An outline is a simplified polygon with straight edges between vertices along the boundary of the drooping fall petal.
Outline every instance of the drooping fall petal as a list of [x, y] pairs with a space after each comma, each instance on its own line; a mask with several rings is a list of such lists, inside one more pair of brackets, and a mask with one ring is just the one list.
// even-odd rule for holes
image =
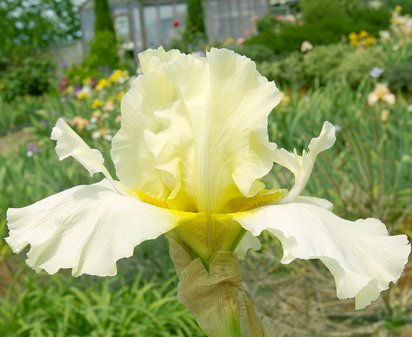
[[118, 193], [110, 182], [105, 179], [101, 182], [91, 185], [83, 185], [74, 187], [44, 199], [29, 206], [17, 209], [10, 208], [7, 213], [9, 235], [6, 240], [16, 254], [30, 244], [30, 250], [27, 255], [27, 264], [37, 271], [44, 270], [51, 274], [55, 273], [62, 268], [71, 268], [74, 276], [85, 274], [101, 276], [115, 275], [117, 271], [116, 261], [122, 258], [131, 256], [135, 247], [143, 241], [154, 239], [178, 225], [184, 219], [190, 215], [157, 207]]
[[353, 222], [340, 218], [325, 208], [312, 203], [306, 203], [302, 200], [297, 203], [267, 206], [241, 213], [234, 214], [233, 219], [237, 221], [247, 230], [257, 237], [263, 230], [268, 230], [281, 241], [284, 252], [282, 263], [291, 263], [295, 258], [306, 259], [319, 259], [324, 263], [334, 276], [337, 288], [337, 294], [339, 298], [355, 298], [356, 309], [361, 309], [377, 298], [380, 292], [388, 288], [389, 282], [395, 282], [399, 277], [407, 261], [410, 249], [406, 235], [389, 236], [384, 224], [378, 220], [371, 218], [358, 220]]

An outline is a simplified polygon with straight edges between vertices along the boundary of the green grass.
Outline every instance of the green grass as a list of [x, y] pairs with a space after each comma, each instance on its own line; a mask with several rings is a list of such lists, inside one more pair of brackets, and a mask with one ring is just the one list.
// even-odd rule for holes
[[[300, 151], [307, 147], [311, 138], [318, 135], [324, 121], [328, 120], [338, 127], [336, 146], [321, 154], [318, 158], [312, 175], [304, 193], [328, 199], [335, 204], [335, 210], [342, 216], [352, 219], [374, 216], [386, 222], [390, 229], [401, 230], [403, 220], [412, 213], [412, 159], [410, 152], [412, 145], [412, 135], [409, 131], [412, 126], [412, 119], [408, 110], [408, 100], [399, 93], [397, 97], [397, 103], [392, 107], [381, 105], [370, 107], [366, 104], [368, 94], [373, 88], [367, 85], [361, 85], [355, 92], [348, 86], [337, 86], [332, 82], [324, 87], [311, 90], [303, 96], [297, 92], [291, 92], [291, 102], [287, 107], [276, 109], [272, 112], [269, 126], [271, 137], [279, 146], [291, 150], [296, 147]], [[290, 186], [291, 176], [276, 166], [267, 180], [271, 186]], [[381, 120], [382, 109], [390, 109], [389, 119], [385, 122]]]
[[0, 336], [16, 337], [20, 336], [41, 337], [51, 336], [56, 337], [92, 336], [135, 337], [170, 337], [174, 336], [199, 337], [203, 336], [193, 318], [179, 302], [176, 297], [176, 280], [174, 276], [165, 282], [147, 281], [137, 275], [132, 283], [128, 284], [120, 277], [93, 280], [92, 284], [84, 280], [71, 279], [62, 275], [52, 276], [41, 276], [25, 271], [22, 275], [15, 275], [23, 278], [10, 286], [8, 293], [4, 298], [0, 298]]

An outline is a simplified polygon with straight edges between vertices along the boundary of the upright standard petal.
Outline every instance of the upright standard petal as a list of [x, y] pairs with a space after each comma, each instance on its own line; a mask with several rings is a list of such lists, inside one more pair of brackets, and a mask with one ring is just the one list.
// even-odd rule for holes
[[317, 155], [322, 152], [332, 147], [336, 140], [334, 127], [330, 122], [325, 122], [322, 128], [320, 135], [317, 137], [312, 139], [308, 147], [309, 151], [306, 153], [305, 149], [300, 157], [294, 149], [294, 152], [289, 152], [284, 149], [276, 149], [274, 162], [288, 169], [293, 173], [295, 180], [294, 185], [286, 196], [280, 200], [280, 203], [287, 203], [295, 200], [304, 188], [311, 174]]
[[96, 173], [103, 173], [107, 178], [111, 179], [110, 174], [104, 166], [104, 160], [101, 152], [95, 149], [91, 149], [70, 127], [62, 118], [59, 118], [55, 126], [52, 131], [51, 139], [56, 141], [56, 152], [60, 160], [66, 159], [67, 157], [71, 156], [81, 163], [89, 172], [92, 175]]
[[[169, 206], [176, 209], [211, 213], [224, 212], [229, 201], [236, 198], [255, 195], [265, 186], [258, 180], [268, 173], [272, 167], [275, 144], [269, 142], [267, 132], [267, 116], [280, 100], [279, 92], [274, 83], [268, 81], [258, 73], [252, 61], [231, 51], [212, 49], [205, 58], [158, 50], [143, 54], [142, 58], [146, 71], [135, 83], [135, 87], [123, 100], [121, 129], [114, 139], [112, 154], [120, 180], [129, 188], [147, 191], [151, 196], [166, 200]], [[146, 61], [146, 55], [156, 54], [155, 67]]]
[[267, 128], [268, 113], [279, 103], [280, 97], [279, 91], [273, 82], [269, 82], [257, 72], [254, 62], [229, 50], [212, 49], [206, 56], [206, 62], [191, 61], [189, 56], [187, 60], [181, 60], [166, 68], [177, 87], [186, 108], [186, 112], [193, 129], [194, 141], [192, 167], [186, 179], [187, 183], [193, 186], [194, 196], [199, 209], [207, 212], [223, 212], [228, 201], [243, 196], [252, 197], [265, 187], [259, 180], [269, 172], [273, 164], [273, 155], [276, 145], [268, 141]]
[[121, 128], [113, 138], [111, 155], [116, 168], [117, 175], [124, 186], [131, 190], [143, 191], [152, 197], [166, 202], [171, 192], [173, 181], [170, 183], [170, 177], [157, 167], [156, 152], [151, 149], [152, 144], [147, 134], [156, 134], [167, 128], [167, 121], [157, 115], [163, 111], [170, 111], [177, 99], [176, 91], [164, 71], [163, 63], [173, 59], [181, 54], [175, 51], [165, 52], [161, 47], [157, 50], [148, 50], [138, 56], [144, 66], [144, 75], [138, 77], [133, 83], [128, 93], [123, 97], [121, 107], [122, 115]]
[[320, 259], [333, 274], [337, 288], [337, 296], [342, 299], [347, 298], [355, 298], [356, 309], [363, 308], [379, 297], [380, 292], [388, 288], [389, 283], [398, 279], [407, 261], [411, 248], [405, 235], [389, 236], [384, 224], [378, 220], [370, 218], [358, 220], [353, 222], [342, 219], [332, 213], [325, 208], [312, 203], [306, 203], [301, 200], [301, 202], [261, 207], [244, 213], [233, 214], [233, 219], [237, 221], [247, 230], [257, 237], [263, 230], [268, 230], [280, 240], [283, 246], [284, 254], [281, 262], [287, 264], [296, 258], [305, 259]]
[[117, 271], [116, 261], [122, 258], [131, 256], [135, 247], [143, 241], [153, 239], [172, 229], [191, 215], [157, 207], [118, 193], [107, 179], [95, 184], [78, 186], [51, 196], [27, 207], [16, 209], [9, 209], [7, 215], [9, 234], [6, 240], [16, 254], [21, 251], [28, 245], [32, 246], [27, 255], [27, 264], [37, 271], [44, 270], [51, 274], [55, 273], [61, 268], [71, 268], [74, 276], [85, 274], [101, 276], [115, 275]]

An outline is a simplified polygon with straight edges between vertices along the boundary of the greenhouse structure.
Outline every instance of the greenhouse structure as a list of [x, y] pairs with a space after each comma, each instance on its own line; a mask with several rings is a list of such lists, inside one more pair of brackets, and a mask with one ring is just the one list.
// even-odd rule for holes
[[[184, 27], [184, 22], [186, 14], [186, 2], [182, 0], [110, 0], [110, 6], [118, 40], [123, 44], [133, 49], [134, 55], [147, 48], [167, 45], [173, 39], [179, 37]], [[266, 13], [270, 6], [270, 1], [266, 0], [203, 0], [206, 27], [209, 41], [223, 41], [229, 37], [234, 39], [246, 38], [255, 32], [255, 20]], [[94, 36], [94, 21], [93, 0], [86, 0], [80, 7], [83, 47], [86, 52], [88, 43]]]

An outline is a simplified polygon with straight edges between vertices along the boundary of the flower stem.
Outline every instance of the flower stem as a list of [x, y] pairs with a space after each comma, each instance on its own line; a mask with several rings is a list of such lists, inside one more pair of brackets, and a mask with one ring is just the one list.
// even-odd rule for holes
[[186, 245], [180, 244], [169, 236], [170, 254], [175, 266], [179, 278], [178, 295], [179, 300], [192, 312], [201, 328], [208, 337], [273, 337], [273, 332], [268, 330], [266, 322], [262, 321], [254, 309], [252, 304], [245, 292], [241, 287], [241, 281], [239, 261], [235, 253], [228, 251], [217, 251], [210, 260], [208, 271], [205, 267], [200, 258], [188, 250]]

